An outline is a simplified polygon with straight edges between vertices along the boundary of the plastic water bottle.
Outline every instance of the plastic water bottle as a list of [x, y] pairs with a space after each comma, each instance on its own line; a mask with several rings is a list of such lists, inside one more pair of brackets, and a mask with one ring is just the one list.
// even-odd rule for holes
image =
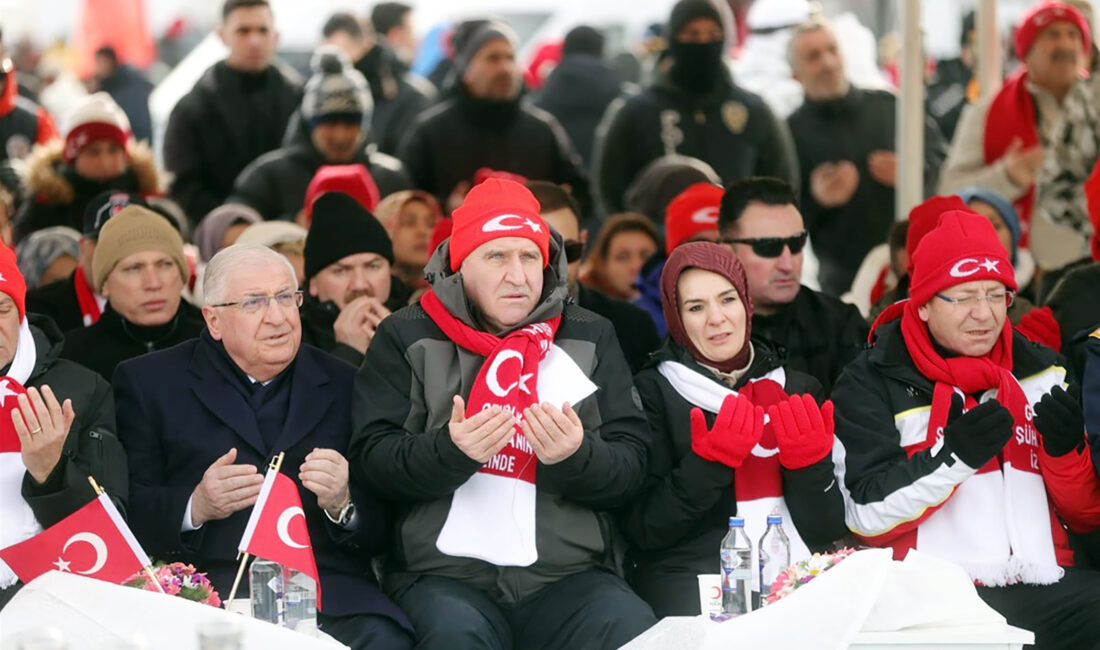
[[782, 517], [777, 514], [767, 516], [767, 527], [758, 544], [760, 591], [759, 607], [764, 607], [767, 603], [766, 598], [779, 574], [790, 566], [790, 542], [783, 528]]
[[283, 567], [284, 591], [283, 626], [310, 636], [316, 636], [317, 627], [316, 584], [313, 578], [294, 569]]
[[253, 618], [278, 625], [283, 623], [283, 594], [284, 588], [282, 567], [277, 563], [257, 558], [252, 563], [250, 569], [250, 599]]
[[732, 617], [751, 612], [752, 560], [752, 546], [744, 530], [744, 520], [739, 517], [729, 517], [729, 531], [722, 541], [720, 553], [722, 584], [722, 598], [723, 614]]

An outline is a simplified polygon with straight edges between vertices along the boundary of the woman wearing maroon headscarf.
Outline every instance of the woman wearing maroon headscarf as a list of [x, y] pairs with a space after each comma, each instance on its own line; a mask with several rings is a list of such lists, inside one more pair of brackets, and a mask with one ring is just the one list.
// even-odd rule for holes
[[742, 516], [754, 548], [765, 528], [767, 516], [775, 511], [782, 515], [784, 529], [790, 539], [792, 562], [805, 558], [845, 535], [843, 500], [834, 478], [831, 454], [833, 443], [832, 403], [818, 407], [823, 388], [813, 377], [784, 369], [779, 355], [770, 343], [751, 337], [752, 306], [744, 270], [732, 250], [717, 244], [695, 242], [674, 249], [661, 276], [663, 310], [670, 337], [635, 379], [653, 434], [648, 480], [639, 496], [624, 514], [624, 528], [632, 547], [628, 560], [628, 579], [659, 616], [700, 614], [696, 575], [717, 573], [719, 548], [730, 515]]

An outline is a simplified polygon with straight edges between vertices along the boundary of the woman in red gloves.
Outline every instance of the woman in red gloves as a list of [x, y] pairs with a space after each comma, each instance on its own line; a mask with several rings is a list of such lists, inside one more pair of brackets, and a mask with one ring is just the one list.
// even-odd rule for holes
[[846, 534], [842, 499], [832, 471], [833, 422], [831, 401], [819, 407], [822, 388], [813, 377], [784, 369], [777, 353], [767, 341], [750, 339], [752, 309], [745, 272], [732, 250], [716, 244], [698, 242], [681, 245], [670, 256], [661, 277], [663, 311], [670, 337], [635, 379], [653, 434], [648, 480], [636, 500], [623, 513], [624, 530], [630, 542], [627, 579], [659, 616], [700, 614], [696, 575], [719, 572], [719, 547], [731, 515], [743, 516], [754, 548], [764, 530], [767, 515], [776, 509], [784, 516], [784, 528], [791, 541], [792, 561], [801, 560]]

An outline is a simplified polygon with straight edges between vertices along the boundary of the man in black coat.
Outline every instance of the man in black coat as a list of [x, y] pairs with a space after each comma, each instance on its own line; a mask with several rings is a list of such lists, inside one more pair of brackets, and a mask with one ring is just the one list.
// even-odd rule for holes
[[324, 609], [317, 614], [320, 629], [353, 648], [412, 648], [412, 634], [405, 616], [378, 589], [371, 567], [371, 556], [383, 550], [388, 534], [386, 510], [370, 491], [348, 480], [346, 454], [354, 368], [314, 348], [300, 345], [301, 329], [298, 314], [301, 296], [292, 267], [279, 254], [259, 245], [237, 244], [218, 253], [208, 265], [204, 280], [206, 330], [200, 338], [120, 365], [114, 379], [120, 437], [131, 459], [132, 518], [134, 533], [147, 551], [162, 558], [191, 562], [205, 572], [224, 597], [234, 578], [238, 545], [263, 480], [262, 469], [276, 453], [286, 452], [281, 471], [298, 484], [324, 599]]
[[398, 152], [416, 187], [434, 195], [447, 213], [456, 207], [473, 184], [478, 171], [486, 168], [515, 174], [531, 180], [545, 180], [569, 186], [583, 207], [588, 203], [588, 183], [566, 134], [557, 121], [545, 111], [521, 103], [521, 78], [515, 59], [517, 38], [509, 26], [494, 21], [464, 22], [462, 39], [456, 34], [456, 61], [449, 98], [422, 113], [402, 142]]
[[193, 225], [211, 210], [224, 202], [241, 170], [255, 158], [280, 146], [289, 118], [301, 101], [300, 81], [273, 64], [278, 37], [268, 0], [226, 0], [219, 34], [229, 49], [228, 57], [207, 70], [193, 88], [173, 109], [164, 137], [164, 166], [175, 176], [169, 194], [184, 210]]
[[303, 340], [358, 367], [362, 362], [379, 323], [393, 312], [408, 304], [412, 291], [391, 273], [394, 258], [390, 239], [381, 223], [349, 195], [338, 192], [325, 192], [314, 202], [313, 219], [305, 244], [304, 261], [307, 295], [302, 311]]
[[93, 73], [98, 89], [108, 93], [126, 114], [130, 122], [132, 134], [136, 140], [151, 143], [152, 137], [152, 126], [148, 100], [154, 86], [141, 72], [129, 65], [119, 62], [116, 51], [109, 45], [95, 51], [95, 65]]
[[93, 287], [109, 301], [99, 320], [91, 326], [78, 328], [68, 333], [62, 355], [96, 372], [109, 381], [118, 364], [126, 359], [169, 347], [198, 336], [204, 327], [199, 310], [182, 299], [182, 291], [190, 275], [180, 236], [166, 219], [153, 211], [133, 204], [121, 210], [103, 227], [96, 245], [93, 263]]
[[381, 152], [396, 156], [400, 141], [420, 112], [432, 105], [437, 93], [435, 87], [428, 81], [408, 71], [406, 66], [389, 47], [379, 41], [380, 33], [373, 39], [366, 34], [357, 19], [350, 14], [341, 12], [332, 15], [325, 24], [322, 31], [324, 42], [340, 47], [354, 63], [354, 67], [365, 77], [369, 85], [374, 107], [371, 119], [371, 136]]
[[[14, 428], [20, 444], [16, 449], [6, 445], [12, 440], [5, 434], [0, 456], [5, 476], [16, 480], [15, 484], [6, 479], [0, 492], [0, 548], [23, 541], [63, 519], [97, 497], [87, 478], [92, 475], [125, 515], [128, 496], [126, 455], [114, 432], [114, 405], [109, 384], [91, 371], [59, 358], [63, 337], [49, 318], [24, 312], [25, 285], [11, 250], [3, 246], [0, 250], [0, 376], [18, 381], [28, 389], [27, 398], [15, 398], [4, 381], [0, 405], [5, 429]], [[0, 568], [0, 607], [4, 606], [22, 585], [5, 565]]]
[[588, 231], [581, 229], [580, 209], [575, 200], [560, 186], [542, 181], [531, 181], [527, 186], [540, 204], [540, 216], [562, 236], [568, 268], [568, 282], [569, 294], [578, 305], [608, 319], [613, 325], [622, 352], [632, 372], [636, 373], [644, 366], [650, 354], [660, 348], [661, 340], [651, 318], [646, 311], [628, 302], [612, 298], [599, 291], [580, 284], [577, 279], [583, 250], [587, 240]]
[[567, 33], [562, 46], [562, 61], [550, 74], [542, 87], [530, 96], [531, 104], [548, 112], [558, 120], [586, 166], [591, 164], [596, 129], [609, 104], [623, 91], [624, 85], [618, 71], [604, 60], [604, 36], [589, 26], [579, 26]]
[[294, 143], [261, 156], [246, 167], [237, 178], [229, 202], [246, 204], [254, 208], [267, 220], [294, 220], [303, 207], [307, 189], [317, 170], [323, 165], [359, 164], [365, 166], [377, 188], [380, 197], [412, 186], [399, 160], [373, 150], [375, 146], [366, 144], [371, 111], [371, 101], [366, 82], [358, 72], [350, 67], [342, 52], [331, 46], [318, 50], [312, 61], [314, 74], [306, 84], [300, 118], [307, 137], [297, 139]]
[[722, 200], [719, 218], [721, 242], [730, 244], [745, 268], [754, 307], [752, 322], [753, 334], [775, 342], [786, 367], [814, 376], [822, 385], [827, 396], [841, 372], [865, 347], [868, 328], [856, 307], [801, 285], [802, 251], [808, 236], [791, 186], [782, 180], [770, 178], [750, 178], [729, 185]]
[[604, 214], [624, 211], [624, 194], [640, 172], [654, 159], [675, 154], [698, 158], [711, 166], [725, 183], [753, 175], [778, 177], [797, 185], [797, 162], [787, 129], [760, 97], [735, 85], [722, 57], [726, 36], [718, 10], [707, 0], [682, 0], [675, 5], [669, 19], [669, 48], [658, 68], [656, 81], [636, 96], [620, 98], [611, 104], [597, 134], [594, 171]]
[[[896, 98], [891, 92], [854, 88], [846, 78], [844, 64], [833, 29], [826, 22], [812, 21], [795, 29], [789, 49], [793, 74], [803, 87], [806, 101], [787, 119], [800, 162], [802, 211], [819, 263], [819, 279], [823, 292], [837, 297], [846, 292], [868, 251], [885, 241], [894, 222], [897, 157], [895, 151], [895, 126]], [[924, 179], [927, 196], [935, 192], [939, 168], [946, 156], [946, 144], [932, 118], [925, 117]]]

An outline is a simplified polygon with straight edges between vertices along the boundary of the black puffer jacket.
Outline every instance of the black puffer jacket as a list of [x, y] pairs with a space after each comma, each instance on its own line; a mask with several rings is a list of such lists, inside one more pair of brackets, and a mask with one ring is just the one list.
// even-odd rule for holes
[[[293, 221], [303, 206], [307, 189], [317, 170], [326, 163], [310, 142], [304, 141], [260, 156], [246, 167], [237, 178], [231, 195], [227, 202], [244, 204], [254, 208], [267, 220], [282, 220]], [[364, 165], [377, 186], [381, 198], [397, 191], [411, 189], [411, 182], [402, 165], [396, 158], [374, 151], [372, 147], [359, 152], [350, 163]]]
[[[53, 322], [45, 317], [29, 314], [28, 318], [37, 353], [36, 364], [26, 384], [27, 388], [49, 385], [60, 401], [71, 399], [75, 418], [64, 445], [61, 458], [51, 475], [40, 486], [28, 473], [23, 476], [21, 494], [43, 528], [48, 528], [94, 499], [95, 495], [88, 480], [90, 475], [102, 486], [121, 512], [125, 514], [129, 496], [126, 454], [115, 433], [114, 401], [110, 384], [94, 373], [72, 362], [59, 358], [63, 337]], [[0, 591], [0, 608], [12, 597], [20, 585]], [[8, 374], [7, 367], [0, 374]]]
[[624, 211], [624, 193], [639, 173], [652, 161], [663, 156], [677, 154], [700, 159], [709, 164], [726, 184], [750, 176], [769, 176], [781, 178], [798, 187], [797, 163], [790, 135], [785, 124], [776, 117], [760, 97], [736, 86], [728, 76], [714, 91], [704, 94], [691, 93], [674, 85], [666, 76], [661, 76], [658, 81], [637, 95], [620, 97], [610, 105], [597, 131], [593, 168], [603, 212], [609, 214]]
[[[637, 499], [623, 511], [624, 531], [631, 546], [627, 557], [628, 577], [633, 587], [653, 608], [658, 617], [700, 614], [696, 575], [716, 572], [720, 543], [727, 530], [727, 519], [738, 510], [735, 494], [736, 471], [720, 463], [702, 459], [691, 450], [690, 413], [693, 407], [657, 369], [663, 361], [679, 362], [717, 382], [712, 373], [698, 364], [682, 347], [669, 340], [635, 379], [653, 435], [646, 485]], [[782, 470], [784, 498], [800, 535], [811, 550], [820, 550], [845, 535], [843, 501], [835, 482], [831, 458], [797, 471]], [[752, 364], [735, 389], [782, 366], [779, 358], [768, 342], [756, 338]], [[790, 395], [808, 393], [822, 401], [821, 384], [808, 375], [787, 370], [784, 391]], [[716, 415], [707, 412], [708, 426], [712, 426]]]

